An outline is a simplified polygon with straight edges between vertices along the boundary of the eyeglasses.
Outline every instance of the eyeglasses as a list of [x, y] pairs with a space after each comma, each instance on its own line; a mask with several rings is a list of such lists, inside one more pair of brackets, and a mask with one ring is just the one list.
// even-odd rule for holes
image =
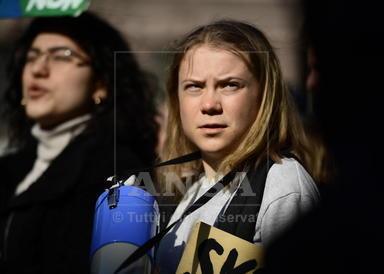
[[80, 66], [89, 65], [90, 61], [85, 57], [81, 54], [67, 47], [53, 47], [44, 51], [34, 48], [30, 49], [27, 53], [26, 58], [26, 64], [35, 64], [42, 56], [46, 57], [45, 61], [51, 66], [59, 66], [69, 64], [74, 64]]

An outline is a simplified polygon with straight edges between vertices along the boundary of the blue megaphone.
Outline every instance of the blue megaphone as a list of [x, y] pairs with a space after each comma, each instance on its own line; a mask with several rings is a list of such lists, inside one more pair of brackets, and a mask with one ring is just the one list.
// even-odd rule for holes
[[[90, 257], [91, 257], [91, 273], [98, 274], [105, 274], [114, 273], [127, 257], [157, 233], [159, 226], [159, 209], [156, 199], [148, 192], [136, 186], [123, 185], [119, 185], [103, 192], [99, 197], [96, 203], [95, 215]], [[136, 262], [120, 273], [151, 273], [154, 259], [154, 250], [151, 249], [142, 257]]]

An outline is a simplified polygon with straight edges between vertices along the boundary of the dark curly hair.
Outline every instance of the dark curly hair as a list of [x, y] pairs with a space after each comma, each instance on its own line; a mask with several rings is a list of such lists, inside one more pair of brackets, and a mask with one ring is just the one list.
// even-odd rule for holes
[[116, 136], [117, 143], [131, 143], [132, 150], [147, 164], [151, 163], [155, 158], [154, 152], [157, 141], [157, 124], [155, 120], [156, 110], [153, 99], [154, 95], [148, 82], [148, 74], [141, 70], [127, 43], [118, 31], [106, 22], [93, 14], [87, 12], [75, 18], [71, 17], [47, 17], [34, 19], [20, 39], [15, 48], [8, 66], [9, 84], [4, 93], [3, 108], [5, 121], [7, 125], [11, 144], [19, 146], [23, 144], [29, 134], [32, 123], [27, 117], [23, 108], [20, 104], [22, 97], [22, 84], [21, 77], [26, 58], [26, 54], [36, 36], [41, 33], [56, 33], [64, 35], [76, 42], [89, 56], [95, 79], [105, 86], [108, 94], [107, 99], [101, 104], [94, 107], [92, 120], [88, 127], [88, 131], [97, 130], [110, 131], [112, 136]]

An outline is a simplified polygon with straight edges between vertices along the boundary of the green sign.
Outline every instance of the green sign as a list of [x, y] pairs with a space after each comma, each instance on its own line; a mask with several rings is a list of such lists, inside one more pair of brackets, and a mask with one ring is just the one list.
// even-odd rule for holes
[[89, 7], [90, 0], [21, 0], [20, 2], [23, 16], [54, 16], [69, 15], [76, 16], [81, 14], [85, 10]]

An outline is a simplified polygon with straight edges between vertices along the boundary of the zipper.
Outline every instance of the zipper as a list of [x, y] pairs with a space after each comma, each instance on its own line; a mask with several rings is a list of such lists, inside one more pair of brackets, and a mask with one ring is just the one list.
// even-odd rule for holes
[[2, 259], [5, 261], [7, 257], [7, 248], [8, 242], [7, 244], [9, 232], [14, 215], [14, 212], [11, 212], [7, 219], [5, 228], [4, 233], [4, 239]]

